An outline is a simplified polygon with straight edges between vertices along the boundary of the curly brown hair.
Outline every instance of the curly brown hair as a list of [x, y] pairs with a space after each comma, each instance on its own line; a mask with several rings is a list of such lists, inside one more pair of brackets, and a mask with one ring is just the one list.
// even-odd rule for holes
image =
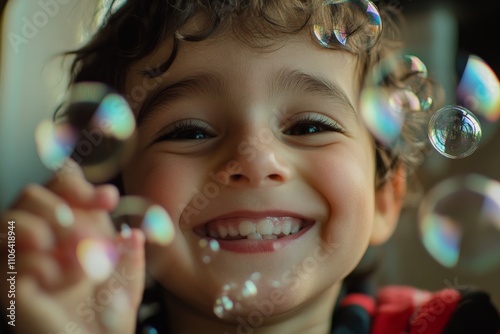
[[[368, 29], [358, 15], [342, 10], [342, 6], [325, 6], [325, 0], [157, 0], [153, 1], [129, 0], [116, 10], [111, 9], [116, 1], [112, 0], [101, 27], [90, 42], [79, 50], [67, 53], [75, 56], [72, 66], [72, 84], [84, 81], [98, 81], [109, 85], [123, 93], [123, 87], [128, 69], [136, 62], [154, 51], [165, 39], [173, 40], [173, 48], [167, 61], [148, 73], [152, 78], [165, 72], [174, 61], [184, 41], [195, 42], [229, 31], [234, 34], [243, 44], [265, 51], [271, 49], [283, 37], [288, 34], [296, 34], [317, 24], [329, 30], [339, 23], [355, 36], [366, 34]], [[397, 165], [401, 163], [410, 171], [420, 162], [427, 140], [422, 134], [428, 121], [430, 110], [418, 112], [407, 112], [397, 150], [377, 142], [376, 149], [376, 186], [383, 185]], [[353, 37], [347, 48], [340, 43], [328, 46], [333, 49], [344, 50], [357, 56], [360, 76], [360, 85], [364, 84], [368, 73], [378, 64], [386, 58], [400, 51], [402, 47], [400, 30], [401, 16], [396, 8], [379, 3], [379, 10], [383, 26], [382, 33], [376, 44], [368, 48]], [[196, 15], [202, 15], [206, 24], [195, 32], [186, 33], [184, 28]], [[398, 82], [384, 82], [386, 86], [398, 86]], [[428, 88], [425, 90], [434, 92], [438, 90]], [[426, 85], [431, 86], [431, 81], [427, 80]]]

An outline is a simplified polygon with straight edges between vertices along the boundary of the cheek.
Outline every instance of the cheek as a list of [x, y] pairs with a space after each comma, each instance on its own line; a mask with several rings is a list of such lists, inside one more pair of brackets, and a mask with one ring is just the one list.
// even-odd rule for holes
[[125, 193], [144, 196], [163, 206], [171, 216], [174, 222], [178, 222], [183, 207], [197, 194], [200, 175], [204, 175], [202, 169], [203, 164], [195, 163], [186, 159], [178, 159], [170, 157], [163, 157], [159, 155], [153, 158], [146, 155], [133, 164], [123, 173]]
[[332, 242], [341, 245], [338, 250], [346, 255], [339, 258], [350, 259], [354, 256], [361, 257], [367, 246], [373, 223], [375, 210], [374, 187], [374, 162], [370, 155], [354, 148], [345, 147], [331, 154], [325, 154], [317, 158], [316, 170], [312, 184], [328, 203], [330, 212], [329, 218], [321, 231], [323, 240]]

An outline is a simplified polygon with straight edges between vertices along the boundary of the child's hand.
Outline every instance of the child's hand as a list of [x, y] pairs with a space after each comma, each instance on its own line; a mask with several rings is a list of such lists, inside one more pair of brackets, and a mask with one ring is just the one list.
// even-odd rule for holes
[[[71, 172], [64, 173], [61, 179], [55, 178], [44, 187], [36, 185], [26, 187], [12, 207], [3, 216], [0, 223], [1, 233], [6, 233], [8, 221], [15, 221], [15, 298], [6, 297], [12, 287], [8, 281], [7, 252], [7, 242], [1, 243], [0, 299], [4, 310], [15, 300], [15, 327], [8, 326], [17, 333], [44, 334], [76, 333], [87, 334], [122, 334], [133, 333], [135, 329], [136, 313], [141, 300], [144, 282], [144, 234], [135, 228], [129, 236], [116, 235], [108, 213], [116, 206], [119, 196], [116, 188], [109, 186], [96, 187], [84, 180], [81, 171], [73, 167]], [[97, 263], [106, 263], [107, 252], [99, 253], [89, 258], [89, 266], [85, 265], [84, 247], [93, 251], [100, 248], [93, 245], [105, 245], [110, 252], [118, 255], [115, 269], [97, 268]], [[99, 281], [88, 272], [87, 267], [104, 276]]]

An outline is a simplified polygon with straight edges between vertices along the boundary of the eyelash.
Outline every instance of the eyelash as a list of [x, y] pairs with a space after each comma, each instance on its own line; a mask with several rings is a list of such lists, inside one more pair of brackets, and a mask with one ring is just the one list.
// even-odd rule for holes
[[297, 120], [294, 120], [294, 123], [283, 133], [291, 135], [291, 130], [295, 127], [302, 125], [310, 125], [315, 126], [320, 128], [321, 130], [313, 133], [309, 133], [301, 134], [299, 135], [305, 135], [312, 134], [325, 131], [331, 131], [335, 132], [344, 133], [343, 128], [339, 124], [328, 117], [324, 115], [320, 114], [316, 114], [312, 115], [308, 114], [303, 116]]
[[205, 123], [199, 120], [187, 119], [175, 123], [165, 129], [158, 137], [154, 142], [163, 141], [176, 141], [191, 140], [195, 140], [208, 139], [206, 138], [178, 138], [179, 135], [188, 131], [196, 131], [196, 135], [201, 134], [210, 138], [214, 135], [208, 130], [209, 126]]
[[[316, 115], [309, 115], [303, 116], [297, 120], [285, 131], [284, 134], [297, 136], [313, 134], [326, 131], [344, 133], [344, 131], [338, 123], [323, 115], [318, 114]], [[178, 138], [178, 136], [184, 132], [184, 134], [188, 131], [196, 131], [196, 135], [200, 134], [209, 138], [214, 136], [208, 129], [209, 127], [206, 123], [199, 120], [187, 119], [174, 123], [163, 131], [154, 142], [163, 141], [172, 141], [195, 140], [202, 140], [208, 138]], [[296, 134], [292, 134], [293, 127], [307, 125], [318, 127], [318, 131], [310, 133]]]

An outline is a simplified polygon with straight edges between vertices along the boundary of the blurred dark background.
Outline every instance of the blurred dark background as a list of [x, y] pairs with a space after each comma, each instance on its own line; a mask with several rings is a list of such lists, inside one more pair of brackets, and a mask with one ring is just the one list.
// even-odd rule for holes
[[[471, 0], [384, 0], [384, 2], [396, 5], [407, 19], [406, 41], [408, 45], [408, 52], [421, 58], [427, 66], [430, 76], [436, 79], [446, 91], [446, 104], [455, 104], [455, 90], [460, 78], [457, 63], [463, 60], [464, 55], [477, 55], [491, 67], [498, 77], [500, 76], [500, 1]], [[429, 290], [438, 290], [448, 287], [477, 287], [490, 293], [496, 305], [500, 308], [500, 263], [490, 270], [483, 272], [476, 272], [462, 268], [445, 268], [432, 258], [425, 249], [420, 239], [418, 225], [418, 202], [416, 205], [405, 208], [394, 236], [382, 249], [382, 260], [376, 275], [380, 284], [399, 284], [410, 285]], [[500, 132], [496, 123], [490, 128], [488, 134], [484, 131], [487, 124], [483, 124], [483, 138], [477, 151], [469, 157], [455, 160], [446, 158], [432, 150], [417, 173], [417, 178], [424, 194], [440, 182], [453, 176], [466, 175], [473, 173], [482, 175], [500, 182]], [[500, 252], [500, 244], [491, 251]]]

